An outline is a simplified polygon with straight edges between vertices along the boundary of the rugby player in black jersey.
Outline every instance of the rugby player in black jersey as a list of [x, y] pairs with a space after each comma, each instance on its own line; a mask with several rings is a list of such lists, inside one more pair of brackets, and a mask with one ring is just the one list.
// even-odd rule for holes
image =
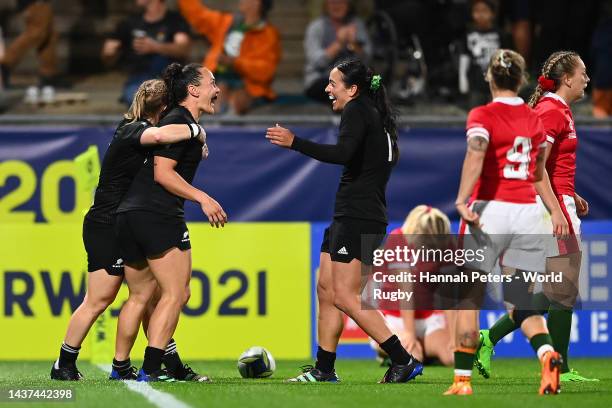
[[[116, 208], [145, 159], [147, 151], [151, 146], [178, 142], [204, 136], [203, 129], [194, 125], [173, 125], [156, 127], [161, 113], [165, 106], [166, 94], [166, 86], [162, 80], [150, 80], [144, 82], [139, 88], [130, 108], [117, 128], [104, 157], [93, 204], [85, 217], [83, 227], [83, 239], [88, 258], [88, 284], [85, 299], [72, 315], [57, 361], [53, 365], [50, 378], [58, 380], [78, 380], [83, 377], [75, 365], [81, 345], [92, 325], [100, 314], [114, 301], [123, 280], [124, 269], [114, 229]], [[125, 377], [134, 377], [129, 361], [125, 373]]]
[[[125, 273], [131, 295], [150, 299], [158, 283], [160, 290], [159, 299], [151, 316], [147, 332], [148, 342], [142, 368], [138, 374], [138, 381], [162, 381], [181, 380], [208, 381], [208, 377], [191, 378], [192, 371], [181, 363], [161, 369], [164, 352], [177, 326], [181, 310], [190, 296], [189, 285], [191, 274], [191, 250], [189, 234], [184, 218], [184, 199], [199, 203], [212, 226], [223, 226], [227, 220], [227, 216], [219, 204], [211, 197], [191, 185], [205, 147], [199, 140], [189, 140], [155, 149], [137, 175], [118, 209], [117, 228], [121, 250], [125, 264], [141, 269], [147, 263], [151, 273], [133, 274]], [[197, 125], [201, 113], [213, 114], [219, 90], [210, 71], [198, 64], [182, 65], [175, 63], [167, 67], [162, 76], [168, 88], [168, 109], [159, 125], [178, 124]], [[137, 331], [138, 324], [137, 320], [134, 325]]]
[[320, 161], [344, 166], [336, 196], [333, 220], [325, 232], [321, 249], [319, 274], [317, 286], [318, 302], [318, 352], [315, 366], [306, 366], [303, 373], [289, 380], [293, 382], [339, 382], [334, 366], [339, 338], [343, 328], [342, 312], [347, 313], [390, 356], [392, 363], [381, 382], [407, 382], [423, 372], [423, 365], [407, 352], [396, 335], [392, 333], [378, 310], [362, 310], [360, 290], [362, 267], [369, 268], [372, 264], [373, 251], [381, 244], [386, 232], [387, 214], [385, 193], [388, 180], [399, 155], [394, 111], [389, 102], [380, 76], [374, 75], [361, 61], [353, 59], [341, 62], [331, 71], [326, 89], [335, 112], [342, 112], [338, 140], [336, 145], [323, 145], [299, 138], [287, 129], [278, 126], [268, 129], [266, 136], [272, 144], [295, 150]]

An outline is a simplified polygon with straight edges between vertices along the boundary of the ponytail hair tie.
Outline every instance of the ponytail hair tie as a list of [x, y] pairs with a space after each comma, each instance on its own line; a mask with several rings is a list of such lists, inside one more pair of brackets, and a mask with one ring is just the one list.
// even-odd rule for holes
[[546, 91], [554, 91], [555, 89], [555, 83], [553, 79], [546, 78], [545, 76], [541, 75], [538, 78], [538, 83], [543, 90]]
[[499, 63], [503, 68], [507, 69], [511, 68], [512, 64], [512, 62], [510, 61], [506, 62], [504, 58], [505, 56], [505, 52], [503, 51], [501, 51], [499, 55]]
[[374, 75], [371, 80], [370, 87], [371, 90], [376, 91], [380, 88], [381, 80], [381, 75]]

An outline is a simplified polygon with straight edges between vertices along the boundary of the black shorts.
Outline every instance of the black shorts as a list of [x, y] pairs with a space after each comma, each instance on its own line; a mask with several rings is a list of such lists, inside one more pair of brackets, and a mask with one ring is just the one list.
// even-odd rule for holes
[[376, 221], [345, 217], [341, 217], [333, 220], [329, 227], [325, 230], [323, 241], [321, 247], [321, 252], [329, 253], [332, 261], [336, 262], [349, 263], [354, 259], [357, 259], [366, 265], [373, 265], [373, 253], [383, 242], [386, 232], [386, 224]]
[[171, 216], [145, 211], [132, 211], [118, 214], [115, 226], [119, 241], [119, 246], [125, 263], [140, 262], [160, 254], [174, 247], [184, 250], [191, 249], [189, 233], [184, 220]]
[[118, 241], [115, 231], [114, 225], [85, 220], [83, 224], [83, 241], [87, 254], [88, 272], [92, 272], [103, 269], [110, 275], [119, 276], [123, 276], [124, 272], [123, 261], [120, 253]]

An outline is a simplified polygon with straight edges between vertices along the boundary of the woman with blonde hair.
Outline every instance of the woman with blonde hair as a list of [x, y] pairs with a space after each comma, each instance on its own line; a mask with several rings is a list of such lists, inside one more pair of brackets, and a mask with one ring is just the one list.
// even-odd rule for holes
[[[51, 370], [51, 378], [57, 380], [79, 380], [83, 377], [75, 365], [81, 345], [91, 327], [100, 314], [113, 302], [119, 290], [124, 277], [124, 266], [117, 242], [114, 227], [116, 217], [115, 212], [123, 196], [127, 191], [133, 179], [145, 160], [147, 152], [150, 146], [173, 143], [204, 135], [203, 129], [197, 125], [171, 125], [160, 127], [155, 127], [166, 104], [167, 92], [164, 82], [160, 80], [147, 80], [139, 87], [131, 106], [117, 127], [104, 157], [93, 204], [83, 220], [83, 239], [88, 261], [88, 285], [84, 300], [72, 315], [59, 355]], [[113, 365], [118, 379], [135, 379], [129, 360]], [[125, 337], [121, 330], [123, 321], [119, 318], [117, 339]], [[123, 313], [121, 317], [129, 317]]]
[[[453, 365], [453, 346], [452, 336], [454, 324], [454, 311], [444, 312], [440, 310], [422, 310], [419, 306], [432, 304], [431, 299], [432, 293], [425, 285], [415, 284], [402, 284], [402, 290], [407, 290], [414, 293], [414, 307], [398, 307], [398, 303], [390, 304], [381, 304], [381, 312], [384, 316], [387, 323], [398, 334], [403, 345], [407, 351], [421, 361], [436, 358], [444, 365]], [[397, 247], [412, 246], [418, 241], [425, 239], [429, 247], [436, 246], [440, 243], [448, 242], [450, 231], [450, 222], [446, 214], [436, 208], [426, 205], [419, 205], [410, 211], [402, 226], [393, 230], [390, 234], [385, 244], [385, 249], [393, 250]], [[413, 273], [429, 272], [434, 274], [440, 267], [439, 263], [430, 263], [420, 262], [411, 268], [406, 268], [399, 264], [388, 264], [385, 273], [392, 274], [403, 272], [409, 269]], [[376, 343], [371, 341], [372, 348], [386, 361], [387, 355]], [[388, 292], [396, 290], [397, 283], [387, 283], [383, 290]], [[415, 235], [424, 235], [416, 238]]]
[[[557, 51], [550, 55], [543, 65], [536, 89], [530, 99], [529, 104], [538, 114], [544, 127], [546, 136], [546, 149], [545, 153], [546, 169], [542, 182], [537, 187], [539, 196], [538, 201], [545, 205], [550, 214], [556, 235], [561, 238], [548, 254], [547, 271], [563, 271], [563, 284], [545, 284], [540, 299], [543, 307], [548, 313], [547, 323], [553, 342], [563, 358], [561, 369], [560, 381], [567, 382], [598, 381], [583, 376], [569, 366], [568, 354], [572, 325], [573, 309], [578, 297], [580, 267], [582, 262], [580, 218], [586, 216], [589, 211], [588, 202], [578, 194], [575, 187], [576, 153], [578, 146], [578, 138], [570, 105], [583, 98], [585, 89], [590, 81], [586, 71], [586, 66], [578, 54], [572, 51]], [[491, 358], [494, 346], [505, 336], [518, 328], [515, 322], [506, 313], [490, 329], [481, 331], [479, 348], [476, 359], [476, 365], [482, 375], [487, 379], [491, 373]]]
[[[460, 239], [463, 249], [485, 250], [483, 259], [466, 262], [465, 269], [482, 277], [490, 274], [504, 253], [511, 250], [515, 255], [513, 264], [504, 255], [503, 266], [525, 271], [545, 272], [546, 244], [537, 238], [553, 234], [553, 225], [546, 219], [542, 206], [537, 202], [536, 183], [542, 180], [544, 173], [546, 138], [540, 117], [517, 95], [526, 78], [525, 61], [521, 55], [511, 50], [500, 49], [491, 57], [486, 76], [493, 102], [471, 109], [466, 124], [466, 137], [467, 147], [455, 206], [461, 218]], [[471, 300], [473, 310], [458, 310], [457, 317], [454, 381], [444, 395], [472, 395], [471, 375], [475, 356], [479, 343], [479, 300], [484, 292], [483, 279], [470, 281], [470, 291], [463, 300]], [[528, 339], [541, 365], [541, 378], [539, 394], [555, 394], [560, 392], [559, 374], [562, 357], [555, 349], [543, 316], [535, 310], [523, 304], [512, 309], [512, 319]], [[507, 292], [504, 299], [510, 304], [517, 304], [517, 295], [530, 296], [526, 287], [524, 293]], [[487, 238], [487, 245], [478, 245], [479, 236]], [[548, 207], [551, 197], [542, 197]]]

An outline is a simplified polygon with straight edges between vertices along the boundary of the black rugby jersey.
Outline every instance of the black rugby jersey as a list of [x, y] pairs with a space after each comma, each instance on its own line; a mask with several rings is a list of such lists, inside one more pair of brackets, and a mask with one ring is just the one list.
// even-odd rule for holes
[[128, 190], [132, 181], [144, 162], [148, 149], [141, 145], [140, 140], [142, 134], [151, 124], [146, 120], [131, 122], [123, 120], [117, 128], [103, 159], [98, 185], [96, 189], [93, 205], [85, 216], [85, 220], [109, 224], [114, 224], [116, 210], [122, 198]]
[[[203, 144], [196, 138], [191, 139], [168, 145], [159, 146], [152, 151], [136, 176], [130, 188], [119, 206], [117, 212], [125, 212], [138, 210], [150, 211], [180, 218], [184, 218], [184, 199], [169, 192], [160, 185], [154, 181], [154, 171], [153, 166], [154, 156], [166, 157], [177, 161], [176, 172], [186, 181], [191, 184], [201, 160]], [[190, 112], [184, 107], [180, 106], [173, 109], [160, 121], [159, 126], [174, 124], [197, 124]]]
[[397, 159], [396, 144], [384, 129], [381, 117], [372, 99], [364, 94], [348, 102], [342, 112], [337, 145], [324, 145], [295, 137], [291, 148], [313, 158], [323, 162], [344, 165], [335, 201], [334, 218], [348, 217], [371, 220], [387, 223], [386, 188], [392, 169]]

